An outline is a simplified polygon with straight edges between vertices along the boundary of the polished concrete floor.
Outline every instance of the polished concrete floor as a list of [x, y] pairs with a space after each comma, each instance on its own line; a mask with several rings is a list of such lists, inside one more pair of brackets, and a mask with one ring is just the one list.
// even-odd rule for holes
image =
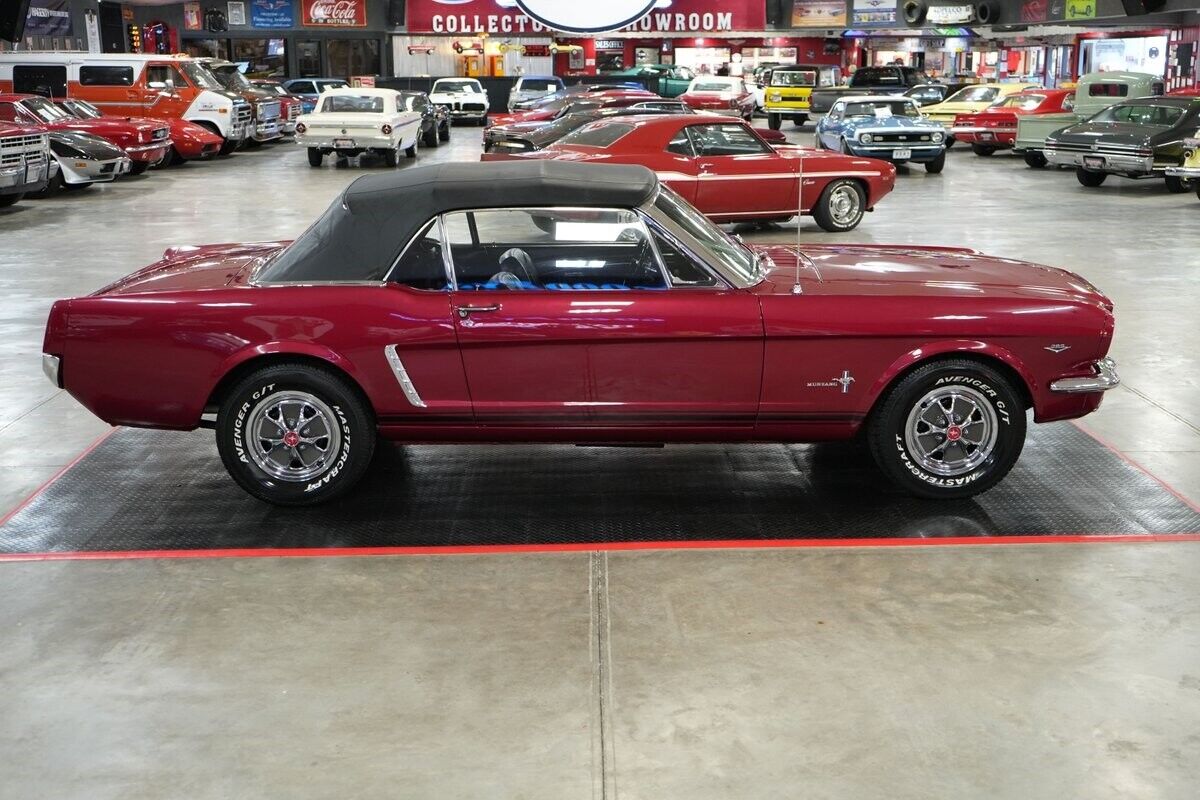
[[[856, 551], [666, 552], [521, 556], [0, 563], [0, 798], [323, 797], [768, 797], [1194, 797], [1200, 781], [1200, 641], [1197, 595], [1200, 542]], [[746, 235], [754, 240], [905, 242], [970, 246], [1076, 270], [1112, 296], [1119, 320], [1114, 348], [1125, 382], [1086, 425], [1194, 501], [1200, 501], [1200, 317], [1194, 310], [1200, 255], [1200, 204], [1194, 195], [1168, 195], [1159, 183], [1110, 180], [1102, 189], [1083, 189], [1069, 173], [1033, 172], [1008, 156], [983, 159], [956, 148], [940, 177], [913, 170], [852, 235], [825, 235], [810, 221]], [[208, 164], [195, 164], [0, 212], [0, 516], [106, 430], [41, 376], [38, 359], [45, 315], [52, 299], [87, 292], [158, 257], [172, 244], [283, 238], [297, 234], [362, 167], [309, 169], [300, 150], [283, 144]], [[479, 130], [457, 127], [451, 146], [421, 151], [420, 160], [476, 158]]]

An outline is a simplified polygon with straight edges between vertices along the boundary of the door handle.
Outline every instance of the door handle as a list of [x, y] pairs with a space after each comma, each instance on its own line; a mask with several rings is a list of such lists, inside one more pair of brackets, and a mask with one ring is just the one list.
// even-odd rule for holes
[[495, 312], [501, 310], [501, 304], [496, 303], [486, 306], [460, 306], [456, 309], [458, 314], [461, 319], [467, 319], [473, 313]]

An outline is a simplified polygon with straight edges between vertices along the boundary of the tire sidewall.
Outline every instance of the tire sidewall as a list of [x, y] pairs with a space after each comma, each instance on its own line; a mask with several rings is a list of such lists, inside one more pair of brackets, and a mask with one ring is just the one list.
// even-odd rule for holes
[[[814, 209], [814, 216], [822, 228], [830, 232], [847, 232], [857, 227], [865, 216], [867, 199], [865, 193], [859, 184], [855, 181], [843, 178], [832, 181], [822, 192], [818, 200], [819, 209]], [[831, 209], [832, 196], [835, 190], [844, 185], [850, 186], [858, 195], [859, 201], [859, 213], [851, 224], [842, 224], [835, 219]]]
[[[959, 362], [919, 370], [900, 383], [888, 398], [872, 431], [872, 447], [881, 468], [895, 481], [913, 493], [927, 497], [961, 497], [976, 494], [992, 486], [1006, 475], [1019, 456], [1025, 439], [1026, 421], [1024, 405], [1008, 381], [986, 366]], [[916, 403], [931, 390], [955, 386], [969, 387], [990, 404], [997, 420], [997, 438], [992, 452], [986, 460], [969, 473], [955, 476], [944, 476], [931, 473], [920, 465], [915, 455], [909, 452], [905, 434], [909, 415]]]
[[[337, 379], [318, 370], [307, 368], [288, 369], [280, 367], [257, 371], [233, 389], [221, 406], [216, 427], [217, 444], [224, 464], [233, 478], [252, 495], [281, 505], [304, 505], [323, 502], [346, 492], [361, 476], [370, 460], [374, 441], [371, 423], [360, 401]], [[322, 473], [302, 482], [284, 481], [266, 473], [255, 463], [248, 450], [247, 425], [254, 409], [274, 396], [287, 391], [302, 391], [320, 398], [333, 412], [333, 421], [339, 432], [340, 444], [338, 452], [332, 456], [332, 466]]]

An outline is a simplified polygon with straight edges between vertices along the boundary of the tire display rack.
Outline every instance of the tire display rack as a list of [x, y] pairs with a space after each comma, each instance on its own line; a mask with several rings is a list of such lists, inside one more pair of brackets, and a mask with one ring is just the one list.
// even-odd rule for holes
[[1002, 484], [975, 499], [928, 502], [903, 495], [886, 484], [863, 448], [853, 445], [693, 445], [651, 449], [527, 445], [509, 446], [397, 446], [381, 442], [369, 477], [343, 500], [312, 508], [275, 508], [250, 497], [229, 480], [213, 447], [211, 430], [183, 434], [119, 428], [0, 525], [0, 554], [32, 553], [449, 547], [562, 546], [646, 542], [674, 546], [687, 542], [845, 541], [916, 539], [924, 541], [997, 537], [1198, 536], [1200, 513], [1166, 486], [1071, 423], [1031, 426], [1022, 460]]

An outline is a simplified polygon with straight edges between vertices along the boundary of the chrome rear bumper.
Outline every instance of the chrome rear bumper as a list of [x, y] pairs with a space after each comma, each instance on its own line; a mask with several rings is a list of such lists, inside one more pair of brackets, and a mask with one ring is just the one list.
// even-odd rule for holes
[[1116, 362], [1111, 358], [1107, 357], [1098, 361], [1093, 365], [1096, 372], [1094, 376], [1063, 378], [1051, 382], [1050, 391], [1060, 393], [1081, 393], [1106, 391], [1120, 385], [1120, 378], [1116, 371]]
[[47, 378], [58, 388], [62, 388], [61, 379], [61, 359], [57, 356], [43, 353], [42, 358], [42, 369]]

